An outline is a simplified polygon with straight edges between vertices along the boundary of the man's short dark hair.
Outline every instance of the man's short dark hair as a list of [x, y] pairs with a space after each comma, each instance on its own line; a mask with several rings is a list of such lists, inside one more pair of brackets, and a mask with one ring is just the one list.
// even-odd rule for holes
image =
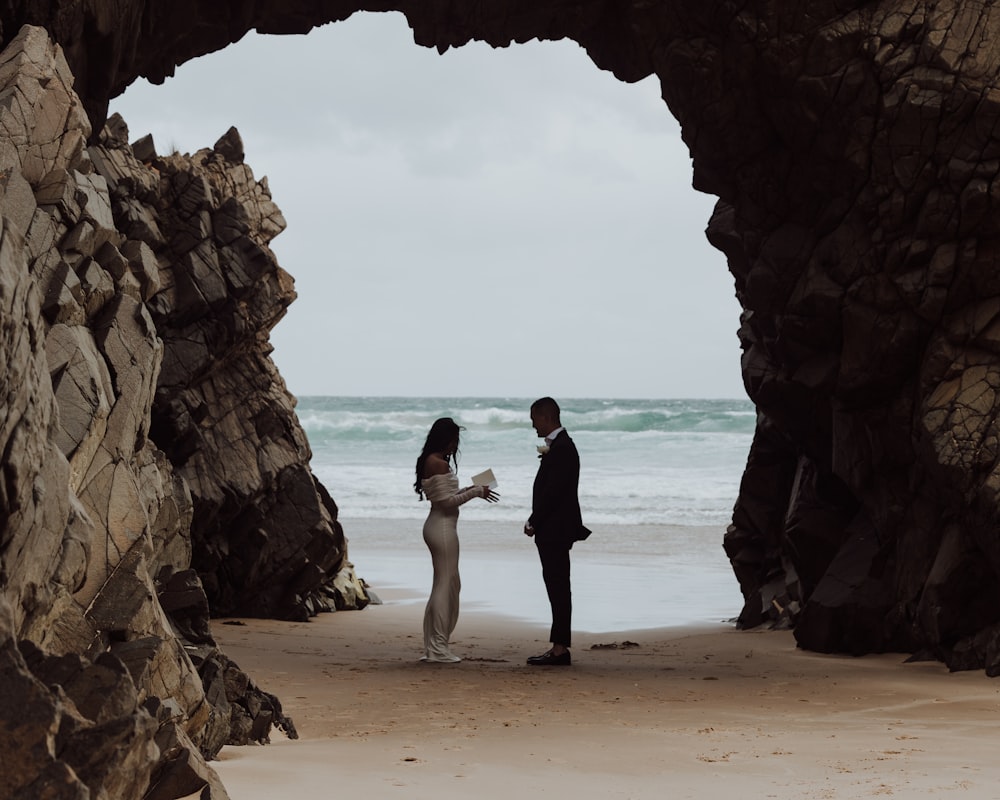
[[558, 420], [560, 416], [560, 409], [558, 403], [551, 397], [543, 397], [533, 402], [529, 410], [534, 412], [536, 411]]

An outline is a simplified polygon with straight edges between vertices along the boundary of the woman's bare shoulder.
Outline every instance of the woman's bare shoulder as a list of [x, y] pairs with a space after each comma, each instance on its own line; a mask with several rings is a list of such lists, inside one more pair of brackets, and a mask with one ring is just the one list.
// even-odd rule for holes
[[437, 454], [432, 453], [428, 455], [424, 465], [424, 473], [423, 477], [430, 477], [436, 475], [448, 474], [450, 470], [449, 462]]

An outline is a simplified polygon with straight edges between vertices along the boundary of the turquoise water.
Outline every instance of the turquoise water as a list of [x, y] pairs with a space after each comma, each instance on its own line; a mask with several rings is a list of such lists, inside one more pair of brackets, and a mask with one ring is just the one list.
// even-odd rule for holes
[[[561, 399], [563, 423], [575, 440], [581, 456], [581, 501], [588, 524], [620, 524], [725, 525], [729, 520], [754, 429], [755, 410], [747, 400], [659, 400]], [[500, 485], [501, 503], [477, 511], [478, 520], [517, 521], [526, 515], [535, 468], [537, 439], [527, 416], [531, 398], [464, 398], [300, 397], [297, 410], [313, 451], [312, 470], [334, 496], [345, 518], [422, 519], [427, 513], [412, 489], [414, 465], [430, 425], [437, 417], [450, 416], [464, 427], [458, 470], [462, 484], [473, 474], [492, 467]]]

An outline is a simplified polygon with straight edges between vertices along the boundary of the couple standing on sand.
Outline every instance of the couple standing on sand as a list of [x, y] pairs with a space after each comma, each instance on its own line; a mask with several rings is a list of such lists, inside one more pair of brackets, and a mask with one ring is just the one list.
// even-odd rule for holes
[[[580, 463], [576, 446], [560, 423], [560, 408], [554, 399], [545, 396], [531, 405], [530, 418], [537, 435], [545, 438], [545, 444], [539, 447], [540, 461], [533, 487], [531, 515], [524, 527], [524, 534], [535, 539], [552, 613], [551, 648], [546, 653], [528, 658], [527, 663], [534, 666], [570, 666], [571, 621], [570, 550], [574, 542], [586, 538], [590, 532], [583, 526], [578, 496]], [[449, 650], [449, 640], [458, 620], [460, 581], [458, 567], [459, 546], [457, 532], [458, 506], [477, 497], [496, 503], [500, 496], [487, 486], [475, 485], [459, 490], [457, 476], [452, 466], [458, 449], [461, 428], [450, 418], [441, 418], [433, 424], [416, 464], [415, 492], [431, 501], [431, 508], [423, 529], [424, 539], [431, 553], [433, 565], [433, 583], [424, 618], [424, 662], [454, 663], [462, 660]]]

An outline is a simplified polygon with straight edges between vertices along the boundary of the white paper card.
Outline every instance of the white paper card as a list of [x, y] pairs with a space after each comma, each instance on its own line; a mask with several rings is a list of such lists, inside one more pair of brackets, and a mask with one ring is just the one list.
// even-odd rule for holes
[[491, 468], [471, 477], [472, 482], [474, 485], [487, 486], [492, 489], [496, 488], [498, 484], [493, 472]]

